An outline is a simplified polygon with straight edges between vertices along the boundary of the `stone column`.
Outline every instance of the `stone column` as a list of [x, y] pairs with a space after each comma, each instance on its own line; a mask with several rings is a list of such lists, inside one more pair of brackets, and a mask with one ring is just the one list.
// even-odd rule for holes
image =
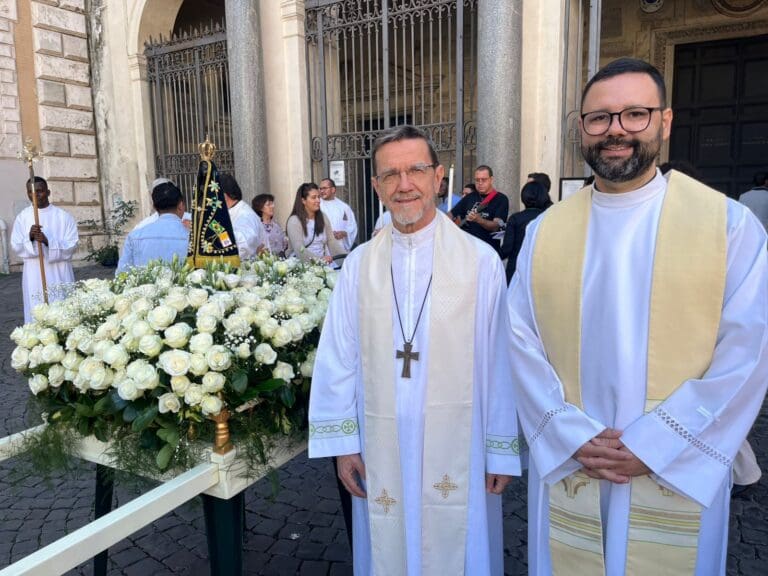
[[226, 0], [225, 9], [229, 70], [231, 112], [236, 176], [244, 195], [244, 200], [249, 201], [257, 194], [269, 191], [267, 131], [266, 123], [260, 13], [260, 3], [252, 0]]
[[478, 3], [478, 73], [477, 158], [478, 164], [487, 164], [494, 170], [494, 187], [511, 197], [513, 210], [518, 203], [520, 175], [520, 139], [522, 44], [522, 0], [484, 0]]

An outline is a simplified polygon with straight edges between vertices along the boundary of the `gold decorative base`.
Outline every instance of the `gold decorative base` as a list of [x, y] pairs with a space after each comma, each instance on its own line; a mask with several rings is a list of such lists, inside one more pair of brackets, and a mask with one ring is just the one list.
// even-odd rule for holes
[[225, 408], [216, 416], [211, 416], [211, 419], [216, 423], [214, 445], [213, 451], [217, 454], [224, 455], [233, 449], [233, 445], [230, 439], [230, 433], [228, 425], [228, 420], [230, 416], [230, 412]]

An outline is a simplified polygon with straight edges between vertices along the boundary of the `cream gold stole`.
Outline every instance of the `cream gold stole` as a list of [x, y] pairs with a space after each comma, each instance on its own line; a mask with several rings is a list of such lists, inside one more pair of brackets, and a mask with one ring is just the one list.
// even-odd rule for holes
[[[678, 172], [671, 171], [660, 217], [654, 257], [650, 309], [645, 413], [651, 411], [688, 379], [701, 377], [709, 366], [715, 345], [723, 301], [726, 271], [727, 220], [725, 196]], [[536, 319], [547, 355], [563, 386], [566, 401], [583, 410], [580, 379], [581, 307], [582, 275], [591, 207], [591, 188], [586, 188], [548, 211], [540, 225], [533, 254], [532, 281]], [[652, 574], [679, 575], [694, 574], [701, 512], [699, 505], [658, 485], [649, 475], [632, 479], [626, 575], [644, 576]], [[550, 488], [550, 548], [554, 575], [596, 576], [605, 574], [599, 483], [578, 471]]]
[[[415, 339], [414, 346], [416, 352], [429, 348], [427, 373], [422, 481], [422, 575], [464, 574], [472, 422], [474, 336], [477, 293], [477, 252], [470, 238], [438, 211], [434, 240], [433, 273], [429, 309], [429, 339]], [[392, 255], [392, 228], [390, 224], [370, 242], [361, 260], [359, 288], [360, 337], [365, 398], [365, 459], [373, 570], [376, 576], [406, 575], [406, 562], [402, 480], [400, 465], [395, 390], [395, 369], [399, 371], [400, 361], [395, 359], [393, 308], [393, 295], [390, 274]]]

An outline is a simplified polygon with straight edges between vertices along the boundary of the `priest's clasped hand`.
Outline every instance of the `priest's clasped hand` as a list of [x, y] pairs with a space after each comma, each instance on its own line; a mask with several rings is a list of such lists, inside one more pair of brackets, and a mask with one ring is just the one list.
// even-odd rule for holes
[[354, 496], [362, 498], [366, 498], [366, 493], [360, 486], [359, 480], [365, 480], [365, 466], [359, 453], [355, 454], [339, 456], [337, 458], [337, 475], [347, 490]]
[[580, 447], [573, 456], [583, 467], [583, 472], [592, 478], [608, 480], [612, 482], [621, 484], [628, 483], [632, 477], [650, 474], [651, 470], [624, 445], [620, 439], [622, 432], [614, 429], [606, 428], [602, 432]]
[[512, 479], [512, 476], [507, 475], [486, 473], [486, 492], [493, 494], [501, 494]]
[[32, 242], [40, 242], [47, 246], [48, 242], [47, 236], [42, 232], [42, 227], [38, 225], [32, 225], [30, 228], [29, 237]]

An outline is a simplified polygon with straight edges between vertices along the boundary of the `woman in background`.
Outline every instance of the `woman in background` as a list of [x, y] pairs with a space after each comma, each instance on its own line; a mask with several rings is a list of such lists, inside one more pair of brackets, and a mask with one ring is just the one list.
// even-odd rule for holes
[[331, 265], [335, 257], [346, 253], [342, 245], [334, 236], [330, 222], [320, 209], [320, 195], [318, 186], [314, 183], [310, 182], [301, 184], [297, 191], [292, 213], [287, 222], [286, 227], [289, 243], [289, 251], [303, 261], [321, 261]]
[[267, 243], [267, 249], [273, 254], [283, 257], [288, 246], [288, 241], [284, 231], [274, 219], [275, 205], [275, 199], [273, 195], [266, 193], [257, 195], [252, 202], [252, 206], [254, 210], [260, 217], [265, 231]]

